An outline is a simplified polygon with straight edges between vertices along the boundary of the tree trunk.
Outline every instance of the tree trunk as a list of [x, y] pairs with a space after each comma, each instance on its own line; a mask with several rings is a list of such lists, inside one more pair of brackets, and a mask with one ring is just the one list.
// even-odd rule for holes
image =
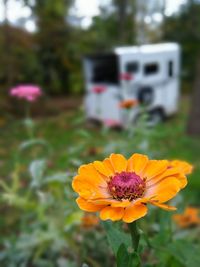
[[128, 1], [126, 0], [118, 0], [116, 1], [118, 8], [118, 12], [119, 28], [119, 40], [122, 45], [123, 45], [125, 41], [126, 31], [125, 27], [126, 17], [127, 13], [126, 15]]
[[198, 57], [196, 69], [196, 73], [194, 83], [193, 94], [191, 104], [191, 109], [188, 124], [187, 128], [187, 132], [188, 134], [193, 136], [198, 135], [200, 135], [200, 57]]

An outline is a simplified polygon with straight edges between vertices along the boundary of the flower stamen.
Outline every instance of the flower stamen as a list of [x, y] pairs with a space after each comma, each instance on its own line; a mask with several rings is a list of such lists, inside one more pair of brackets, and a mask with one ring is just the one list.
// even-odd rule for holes
[[139, 177], [136, 173], [132, 172], [125, 172], [125, 171], [120, 173], [116, 173], [108, 183], [108, 188], [113, 198], [118, 200], [127, 199], [130, 201], [134, 200], [143, 196], [144, 195], [145, 187], [145, 181]]

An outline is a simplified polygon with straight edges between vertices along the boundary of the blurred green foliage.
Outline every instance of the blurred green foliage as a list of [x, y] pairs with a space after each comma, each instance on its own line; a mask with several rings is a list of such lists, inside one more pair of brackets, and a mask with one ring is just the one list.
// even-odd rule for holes
[[174, 16], [168, 17], [165, 20], [163, 28], [163, 39], [167, 41], [171, 41], [172, 40], [181, 44], [182, 50], [182, 76], [185, 83], [186, 90], [190, 92], [192, 90], [188, 87], [190, 82], [194, 80], [194, 76], [196, 64], [196, 60], [200, 54], [199, 48], [200, 42], [200, 4], [196, 1], [189, 1], [188, 5], [183, 5], [178, 14]]
[[[82, 61], [83, 55], [89, 53], [106, 51], [116, 46], [129, 45], [134, 45], [137, 41], [137, 32], [141, 30], [136, 22], [136, 18], [139, 11], [136, 1], [125, 0], [112, 0], [109, 5], [102, 5], [100, 9], [100, 15], [93, 17], [93, 22], [90, 27], [86, 29], [70, 23], [71, 16], [69, 11], [74, 3], [74, 0], [42, 1], [37, 1], [21, 0], [21, 2], [29, 6], [37, 25], [37, 32], [33, 33], [29, 33], [24, 30], [9, 25], [7, 20], [0, 26], [0, 54], [1, 58], [0, 73], [0, 80], [1, 92], [6, 92], [10, 87], [19, 83], [35, 83], [41, 85], [46, 93], [57, 95], [83, 92]], [[170, 16], [164, 16], [164, 22], [154, 28], [149, 27], [145, 25], [146, 33], [153, 42], [168, 41], [174, 41], [180, 43], [182, 47], [183, 68], [182, 75], [184, 79], [184, 88], [187, 88], [189, 83], [193, 80], [193, 76], [200, 40], [199, 34], [200, 24], [200, 4], [196, 1], [186, 1], [178, 13]], [[156, 32], [161, 32], [161, 34], [156, 34]]]
[[[173, 200], [172, 205], [177, 205], [179, 214], [187, 205], [198, 206], [200, 182], [199, 178], [200, 168], [199, 162], [200, 154], [200, 143], [198, 138], [189, 138], [184, 132], [187, 116], [188, 102], [185, 98], [182, 103], [179, 116], [153, 129], [146, 127], [142, 117], [139, 121], [137, 129], [131, 126], [123, 131], [116, 131], [106, 128], [90, 128], [85, 126], [85, 118], [82, 111], [71, 111], [54, 118], [44, 118], [35, 122], [34, 131], [34, 139], [28, 139], [29, 135], [26, 130], [27, 125], [17, 120], [8, 118], [0, 132], [0, 163], [1, 167], [0, 188], [1, 192], [0, 199], [0, 211], [2, 215], [0, 219], [0, 265], [11, 267], [52, 267], [78, 267], [82, 266], [97, 267], [103, 266], [107, 267], [114, 266], [114, 256], [108, 246], [104, 229], [101, 224], [93, 228], [84, 229], [81, 219], [84, 213], [80, 211], [75, 202], [76, 194], [72, 191], [71, 184], [72, 179], [80, 165], [95, 160], [100, 160], [113, 152], [119, 152], [128, 157], [135, 152], [141, 152], [147, 154], [152, 158], [182, 159], [191, 162], [195, 168], [194, 173], [188, 178], [189, 182], [187, 188], [180, 193], [178, 197]], [[175, 225], [171, 219], [172, 214], [149, 206], [149, 213], [145, 218], [138, 221], [142, 231], [141, 246], [146, 248], [141, 255], [145, 267], [200, 267], [198, 251], [200, 247], [199, 228], [181, 229]], [[124, 232], [121, 231], [121, 223], [112, 224], [108, 222], [103, 225], [109, 233], [108, 240], [114, 252], [119, 250], [121, 239], [127, 244], [130, 242], [126, 226], [123, 226]], [[121, 252], [125, 248], [121, 247], [118, 256]]]

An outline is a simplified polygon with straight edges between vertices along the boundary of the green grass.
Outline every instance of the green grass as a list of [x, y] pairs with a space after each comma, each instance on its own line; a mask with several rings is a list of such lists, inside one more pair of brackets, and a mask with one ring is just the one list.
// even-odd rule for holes
[[[93, 153], [90, 151], [96, 148], [100, 149], [110, 142], [121, 140], [126, 141], [126, 134], [119, 132], [109, 131], [105, 136], [99, 128], [88, 129], [85, 125], [84, 114], [80, 111], [76, 110], [64, 113], [56, 117], [48, 118], [42, 118], [36, 121], [36, 125], [35, 134], [37, 138], [45, 139], [50, 144], [52, 153], [49, 156], [49, 171], [76, 171], [77, 167], [82, 163], [86, 163], [91, 160], [102, 158], [103, 156], [102, 152]], [[160, 125], [155, 129], [151, 139], [151, 146], [157, 158], [182, 159], [191, 162], [195, 167], [194, 173], [190, 176], [188, 190], [197, 191], [200, 187], [200, 139], [187, 136], [186, 132], [186, 128], [188, 108], [188, 100], [184, 99], [181, 104], [180, 111], [174, 118], [168, 120]], [[33, 151], [29, 151], [25, 153], [19, 153], [19, 145], [27, 139], [27, 134], [25, 128], [20, 120], [9, 119], [1, 130], [0, 135], [0, 151], [1, 177], [8, 177], [12, 170], [17, 159], [19, 159], [22, 165], [26, 166], [31, 158], [46, 157], [46, 150], [40, 147]]]

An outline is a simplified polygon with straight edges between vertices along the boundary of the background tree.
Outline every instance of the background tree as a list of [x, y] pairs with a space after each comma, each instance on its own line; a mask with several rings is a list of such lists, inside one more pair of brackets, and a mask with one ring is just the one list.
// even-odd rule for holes
[[196, 67], [196, 73], [195, 77], [194, 86], [193, 90], [194, 90], [191, 103], [191, 109], [189, 118], [188, 122], [187, 131], [189, 135], [200, 135], [200, 95], [200, 56], [198, 56]]
[[36, 0], [32, 5], [32, 1], [25, 1], [31, 8], [35, 17], [38, 30], [36, 36], [37, 48], [37, 53], [40, 64], [41, 70], [43, 74], [41, 83], [46, 90], [52, 94], [57, 94], [66, 93], [66, 94], [70, 92], [69, 81], [69, 75], [71, 63], [70, 55], [69, 51], [70, 35], [70, 28], [67, 22], [67, 17], [68, 11], [72, 1], [70, 0], [56, 0], [58, 1], [51, 0], [47, 0], [39, 1], [41, 0]]
[[183, 5], [180, 11], [176, 16], [166, 17], [165, 22], [163, 28], [163, 41], [170, 41], [172, 40], [179, 43], [182, 49], [182, 64], [183, 72], [182, 70], [184, 80], [184, 84], [187, 89], [189, 89], [189, 87], [194, 78], [195, 67], [196, 63], [196, 59], [199, 53], [200, 35], [200, 2], [188, 0], [187, 4]]

